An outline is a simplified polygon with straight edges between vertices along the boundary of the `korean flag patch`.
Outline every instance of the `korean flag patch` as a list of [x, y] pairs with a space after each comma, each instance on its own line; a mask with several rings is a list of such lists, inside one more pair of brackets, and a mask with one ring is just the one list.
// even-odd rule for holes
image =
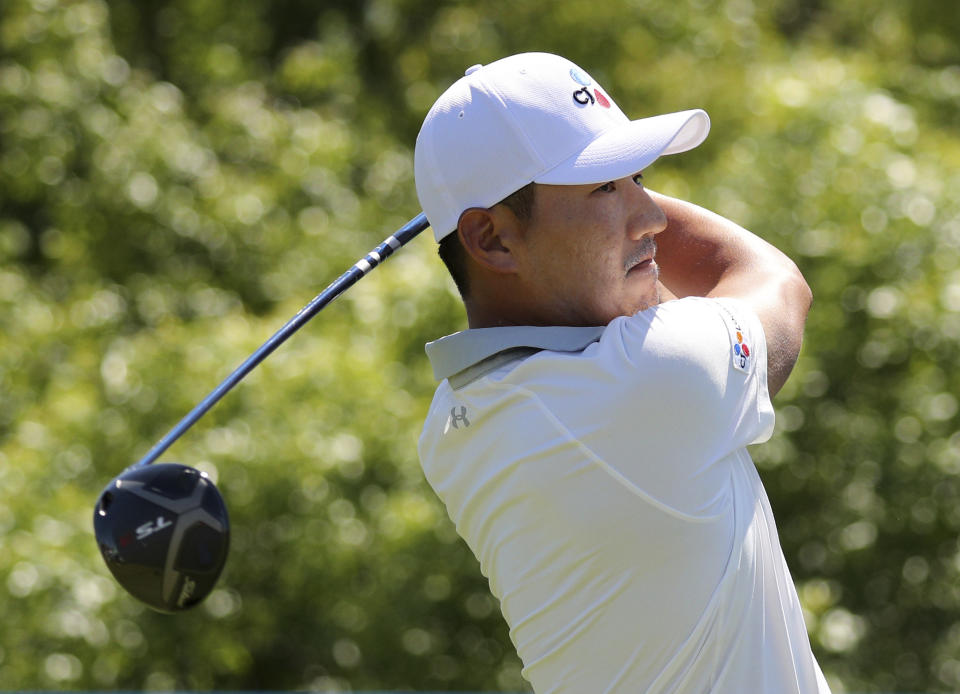
[[752, 371], [755, 360], [752, 346], [746, 336], [740, 322], [732, 311], [725, 304], [719, 303], [720, 307], [724, 316], [724, 321], [727, 327], [731, 343], [731, 358], [734, 369], [746, 375]]

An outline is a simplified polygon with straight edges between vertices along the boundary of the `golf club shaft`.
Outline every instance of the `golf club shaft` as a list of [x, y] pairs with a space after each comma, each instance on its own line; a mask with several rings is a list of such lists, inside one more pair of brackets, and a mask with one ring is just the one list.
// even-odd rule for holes
[[313, 299], [200, 402], [138, 461], [132, 467], [143, 466], [152, 463], [162, 454], [242, 379], [278, 347], [312, 318], [322, 309], [393, 253], [430, 225], [423, 212], [409, 221], [361, 259]]

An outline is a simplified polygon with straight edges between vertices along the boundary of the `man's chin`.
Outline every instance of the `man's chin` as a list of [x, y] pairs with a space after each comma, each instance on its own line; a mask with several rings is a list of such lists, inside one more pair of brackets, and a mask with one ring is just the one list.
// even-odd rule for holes
[[635, 312], [639, 312], [660, 304], [663, 300], [663, 299], [659, 286], [654, 289], [650, 296], [646, 297], [646, 299], [641, 301], [640, 306]]

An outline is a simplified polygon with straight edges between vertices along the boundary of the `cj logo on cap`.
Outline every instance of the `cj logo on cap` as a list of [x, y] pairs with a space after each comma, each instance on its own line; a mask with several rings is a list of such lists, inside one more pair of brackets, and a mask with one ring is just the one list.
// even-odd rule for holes
[[592, 83], [591, 79], [577, 67], [571, 68], [569, 75], [574, 81], [581, 85], [581, 88], [573, 92], [573, 98], [576, 103], [580, 105], [585, 105], [597, 103], [605, 108], [610, 108], [610, 102], [600, 90], [601, 89], [595, 87], [592, 92], [589, 87]]

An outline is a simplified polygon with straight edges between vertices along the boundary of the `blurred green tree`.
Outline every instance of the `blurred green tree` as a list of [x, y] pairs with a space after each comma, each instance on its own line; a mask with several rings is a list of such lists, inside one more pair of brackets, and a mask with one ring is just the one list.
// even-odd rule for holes
[[945, 1], [639, 0], [543, 3], [380, 0], [324, 3], [208, 0], [7, 0], [0, 5], [0, 613], [0, 680], [7, 689], [153, 688], [158, 689], [524, 689], [519, 662], [479, 569], [421, 476], [415, 443], [433, 386], [422, 343], [463, 326], [462, 310], [428, 238], [419, 239], [337, 302], [260, 367], [174, 448], [169, 458], [197, 465], [217, 478], [232, 512], [232, 554], [219, 588], [194, 612], [171, 618], [144, 610], [116, 587], [96, 553], [89, 518], [98, 492], [324, 285], [417, 211], [412, 178], [412, 146], [421, 118], [435, 97], [469, 65], [527, 49], [560, 52], [592, 70], [630, 115], [704, 106], [715, 123], [709, 142], [691, 154], [660, 162], [646, 174], [650, 187], [702, 203], [760, 233], [796, 258], [816, 293], [802, 360], [779, 400], [777, 434], [753, 452], [769, 490], [818, 656], [837, 690], [946, 690], [960, 688], [960, 408], [955, 370], [960, 342], [960, 66], [957, 14]]

